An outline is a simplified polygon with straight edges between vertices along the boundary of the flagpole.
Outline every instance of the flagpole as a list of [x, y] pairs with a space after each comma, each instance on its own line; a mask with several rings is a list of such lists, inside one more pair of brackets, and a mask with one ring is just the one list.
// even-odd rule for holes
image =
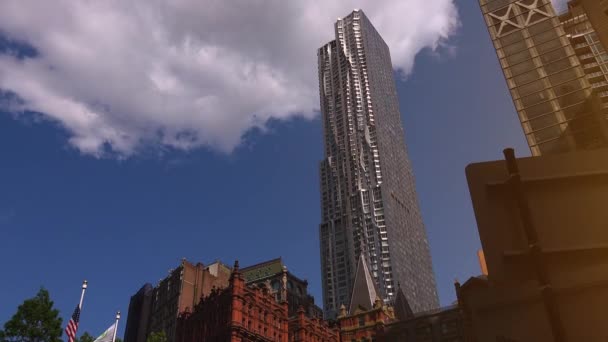
[[118, 323], [121, 316], [120, 311], [118, 311], [116, 315], [115, 329], [114, 330], [112, 342], [115, 342], [118, 328]]
[[82, 286], [82, 291], [80, 300], [79, 304], [79, 308], [82, 309], [82, 306], [86, 289], [87, 289], [88, 284], [87, 280], [84, 280]]

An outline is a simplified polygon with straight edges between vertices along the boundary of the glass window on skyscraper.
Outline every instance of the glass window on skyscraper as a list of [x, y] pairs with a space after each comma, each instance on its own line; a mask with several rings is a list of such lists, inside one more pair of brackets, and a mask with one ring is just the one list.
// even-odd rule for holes
[[318, 49], [319, 86], [324, 127], [325, 157], [320, 166], [322, 203], [322, 217], [320, 232], [324, 303], [326, 312], [331, 318], [342, 305], [349, 306], [358, 257], [363, 255], [383, 301], [390, 302], [395, 298], [395, 283], [400, 283], [414, 311], [428, 310], [438, 306], [438, 301], [428, 242], [419, 209], [412, 168], [407, 154], [389, 48], [363, 12], [356, 10], [335, 24], [336, 39]]

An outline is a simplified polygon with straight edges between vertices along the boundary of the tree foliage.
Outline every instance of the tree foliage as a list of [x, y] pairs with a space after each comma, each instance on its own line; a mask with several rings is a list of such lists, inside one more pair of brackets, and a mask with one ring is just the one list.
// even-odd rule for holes
[[18, 307], [17, 311], [10, 320], [4, 324], [4, 329], [0, 331], [0, 342], [62, 342], [61, 338], [62, 330], [62, 320], [59, 316], [59, 311], [53, 308], [53, 301], [51, 301], [49, 293], [46, 289], [41, 288], [35, 297], [26, 300]]
[[150, 334], [147, 339], [146, 342], [167, 342], [167, 338], [164, 332], [156, 332]]
[[87, 332], [84, 332], [80, 337], [75, 339], [75, 342], [94, 342], [95, 338]]

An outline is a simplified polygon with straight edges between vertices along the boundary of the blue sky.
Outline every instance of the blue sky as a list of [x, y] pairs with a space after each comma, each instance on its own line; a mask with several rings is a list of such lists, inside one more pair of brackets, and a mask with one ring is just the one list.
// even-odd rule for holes
[[[66, 322], [78, 300], [81, 280], [87, 278], [90, 285], [83, 309], [80, 332], [100, 333], [111, 324], [116, 310], [127, 311], [129, 298], [146, 282], [156, 283], [183, 258], [208, 263], [218, 259], [230, 264], [237, 258], [245, 265], [281, 256], [293, 273], [309, 280], [311, 292], [321, 304], [317, 231], [320, 215], [318, 185], [318, 163], [322, 156], [321, 124], [318, 115], [290, 118], [271, 118], [264, 132], [257, 129], [248, 132], [232, 152], [206, 146], [191, 148], [152, 145], [125, 156], [97, 156], [70, 142], [74, 134], [57, 120], [52, 121], [40, 115], [9, 113], [8, 108], [0, 108], [0, 266], [4, 274], [0, 290], [0, 323], [8, 320], [23, 299], [33, 296], [41, 285], [47, 288]], [[415, 65], [407, 79], [400, 78], [397, 84], [409, 153], [413, 163], [423, 216], [429, 237], [441, 303], [446, 306], [455, 300], [453, 282], [455, 278], [463, 280], [480, 272], [476, 257], [479, 241], [464, 173], [465, 166], [471, 162], [500, 159], [503, 147], [514, 147], [519, 156], [530, 155], [476, 1], [458, 1], [461, 26], [449, 38], [450, 49], [423, 50], [416, 56]], [[314, 49], [308, 57], [316, 62]]]

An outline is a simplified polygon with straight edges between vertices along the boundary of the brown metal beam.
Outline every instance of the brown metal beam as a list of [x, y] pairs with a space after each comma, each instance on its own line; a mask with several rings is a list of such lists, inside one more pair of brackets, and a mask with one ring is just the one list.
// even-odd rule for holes
[[552, 332], [554, 341], [559, 342], [565, 342], [566, 340], [562, 321], [558, 306], [555, 299], [555, 293], [551, 285], [545, 266], [537, 232], [534, 225], [528, 201], [523, 188], [522, 182], [513, 148], [508, 148], [503, 151], [505, 158], [509, 175], [508, 183], [517, 206], [524, 231], [527, 239], [528, 245], [527, 253], [530, 258], [537, 277], [542, 298]]

